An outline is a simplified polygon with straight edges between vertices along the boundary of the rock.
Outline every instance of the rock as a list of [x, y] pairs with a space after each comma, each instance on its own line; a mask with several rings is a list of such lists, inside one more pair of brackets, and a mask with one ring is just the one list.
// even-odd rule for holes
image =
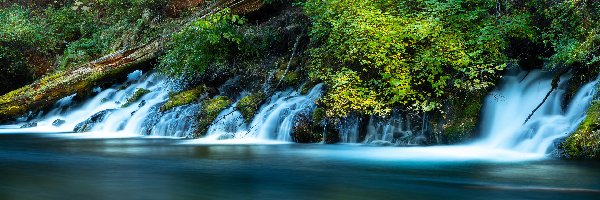
[[20, 127], [21, 128], [28, 128], [37, 127], [37, 122], [29, 122], [25, 124]]
[[321, 130], [317, 130], [317, 128], [313, 126], [313, 124], [307, 116], [303, 114], [300, 114], [295, 120], [293, 129], [291, 137], [292, 137], [295, 142], [302, 143], [315, 143], [322, 142], [323, 140], [323, 132], [321, 128]]
[[143, 100], [138, 104], [138, 108], [140, 108], [146, 105], [146, 100]]
[[52, 124], [53, 126], [58, 127], [64, 124], [65, 122], [66, 124], [66, 121], [61, 119], [56, 119]]
[[76, 125], [73, 131], [81, 133], [82, 132], [87, 132], [91, 130], [95, 126], [99, 123], [103, 122], [114, 110], [110, 109], [106, 110], [104, 110], [97, 113], [91, 116], [91, 117], [84, 121]]

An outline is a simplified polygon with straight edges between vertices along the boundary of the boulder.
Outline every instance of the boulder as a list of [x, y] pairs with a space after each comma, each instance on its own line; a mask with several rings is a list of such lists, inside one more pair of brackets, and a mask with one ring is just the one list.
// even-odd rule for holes
[[76, 125], [73, 131], [81, 133], [82, 132], [88, 132], [94, 128], [97, 125], [105, 120], [114, 110], [110, 109], [106, 110], [104, 110], [97, 113], [93, 115], [89, 118], [82, 122]]
[[65, 122], [66, 124], [66, 121], [61, 119], [56, 119], [52, 124], [53, 126], [58, 127], [64, 124]]

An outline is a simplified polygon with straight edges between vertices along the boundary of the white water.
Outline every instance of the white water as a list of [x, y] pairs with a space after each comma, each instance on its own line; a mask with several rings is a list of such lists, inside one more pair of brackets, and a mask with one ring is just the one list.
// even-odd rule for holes
[[[72, 100], [75, 95], [63, 98], [56, 103], [55, 108], [38, 118], [31, 121], [37, 122], [37, 126], [32, 128], [12, 129], [16, 126], [5, 126], [0, 132], [14, 133], [17, 132], [72, 132], [77, 124], [81, 123], [95, 114], [102, 111], [110, 110], [110, 112], [104, 120], [92, 128], [93, 135], [101, 135], [107, 137], [116, 137], [149, 135], [162, 136], [185, 137], [189, 135], [189, 131], [195, 120], [183, 120], [194, 115], [194, 110], [198, 110], [198, 105], [194, 105], [183, 107], [179, 107], [169, 112], [162, 114], [158, 114], [158, 107], [167, 100], [168, 95], [171, 90], [164, 78], [154, 74], [149, 74], [143, 75], [141, 71], [135, 71], [129, 75], [126, 83], [102, 90], [99, 88], [93, 90], [98, 93], [80, 105], [74, 105]], [[127, 101], [138, 89], [146, 89], [151, 91], [129, 105], [124, 107], [124, 105]], [[59, 126], [51, 125], [56, 120], [63, 120], [66, 122]], [[146, 123], [152, 123], [152, 127], [148, 128]]]
[[585, 113], [595, 93], [596, 81], [583, 85], [563, 111], [562, 107], [566, 85], [569, 77], [565, 76], [561, 77], [558, 88], [554, 90], [526, 124], [523, 124], [532, 111], [541, 103], [546, 95], [551, 89], [552, 74], [545, 74], [539, 71], [531, 71], [527, 76], [525, 72], [517, 73], [504, 77], [500, 88], [487, 97], [484, 107], [481, 129], [484, 139], [472, 145], [485, 146], [491, 148], [505, 149], [538, 154], [544, 154], [552, 148], [556, 139], [562, 138], [575, 131], [580, 122], [584, 119]]
[[[232, 142], [237, 142], [246, 143], [260, 141], [269, 141], [292, 142], [291, 133], [293, 129], [294, 121], [301, 114], [311, 114], [311, 111], [316, 107], [315, 100], [321, 95], [322, 85], [321, 83], [310, 90], [307, 95], [301, 95], [298, 91], [290, 90], [276, 93], [268, 99], [266, 104], [262, 105], [254, 117], [251, 123], [248, 124], [244, 122], [242, 115], [239, 111], [235, 110], [233, 106], [221, 112], [214, 122], [208, 129], [206, 137], [190, 143], [200, 143], [213, 142], [226, 139]], [[225, 141], [221, 141], [217, 143], [228, 143]]]
[[[497, 89], [488, 96], [483, 109], [481, 129], [482, 140], [470, 144], [451, 146], [404, 148], [392, 150], [385, 147], [387, 154], [394, 152], [405, 156], [396, 155], [389, 158], [406, 159], [444, 158], [451, 159], [483, 159], [506, 155], [511, 160], [526, 160], [544, 157], [553, 146], [557, 139], [564, 137], [573, 132], [584, 117], [595, 92], [597, 80], [582, 87], [565, 109], [561, 108], [568, 76], [563, 76], [558, 87], [548, 98], [526, 124], [523, 123], [532, 110], [540, 103], [551, 87], [552, 75], [532, 70], [528, 75], [524, 72], [515, 72], [503, 78]], [[72, 134], [77, 136], [100, 137], [133, 137], [146, 136], [189, 137], [196, 121], [195, 116], [203, 105], [195, 104], [178, 107], [165, 113], [158, 112], [158, 107], [167, 100], [168, 94], [172, 90], [164, 79], [156, 75], [142, 75], [139, 71], [131, 74], [126, 84], [105, 89], [95, 89], [96, 95], [82, 104], [74, 105], [73, 101], [74, 95], [64, 98], [58, 102], [53, 110], [36, 118], [38, 127], [18, 129], [19, 125], [0, 126], [0, 132], [12, 133], [19, 132], [71, 132], [76, 125], [102, 110], [113, 109], [104, 121], [92, 129], [92, 133]], [[310, 114], [315, 107], [315, 100], [321, 95], [322, 85], [317, 85], [306, 95], [300, 95], [297, 91], [289, 90], [275, 93], [258, 111], [250, 123], [246, 123], [239, 112], [234, 109], [234, 105], [223, 111], [208, 129], [207, 137], [195, 140], [188, 140], [183, 143], [190, 144], [242, 144], [291, 142], [292, 127], [300, 114]], [[408, 117], [397, 113], [387, 120], [370, 118], [367, 130], [366, 142], [402, 145], [418, 144], [424, 133], [415, 133]], [[340, 127], [341, 141], [347, 143], [358, 143], [359, 127], [359, 119], [350, 120]], [[152, 91], [127, 107], [121, 107], [140, 87]], [[51, 124], [58, 119], [66, 120], [64, 124], [56, 127]], [[363, 153], [367, 156], [375, 156], [370, 153]]]
[[[419, 147], [393, 150], [397, 153], [402, 154], [389, 157], [401, 159], [424, 159], [444, 157], [448, 159], [497, 159], [496, 156], [509, 156], [508, 160], [526, 160], [544, 157], [553, 150], [558, 139], [562, 138], [575, 131], [579, 124], [585, 117], [585, 113], [594, 96], [597, 80], [587, 84], [581, 87], [564, 109], [562, 108], [566, 86], [570, 77], [566, 75], [561, 78], [557, 88], [549, 95], [547, 99], [524, 125], [525, 120], [542, 101], [551, 88], [553, 74], [535, 70], [528, 73], [523, 71], [513, 72], [503, 78], [497, 89], [487, 96], [483, 109], [481, 129], [482, 139], [469, 144], [449, 146]], [[398, 115], [385, 120], [370, 119], [367, 129], [367, 136], [363, 143], [372, 144], [396, 145], [403, 140], [395, 135], [412, 135], [410, 120], [403, 120], [402, 116]], [[341, 130], [342, 142], [352, 143], [358, 141], [358, 129], [357, 122], [342, 126]], [[403, 143], [400, 145], [410, 145], [410, 143]], [[391, 150], [386, 154], [392, 154]], [[411, 156], [403, 154], [413, 154]]]

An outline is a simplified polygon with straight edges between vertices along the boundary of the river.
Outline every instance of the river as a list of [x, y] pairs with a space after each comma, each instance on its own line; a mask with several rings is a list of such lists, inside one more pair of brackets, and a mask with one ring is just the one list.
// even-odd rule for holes
[[591, 161], [576, 161], [556, 160], [547, 158], [515, 161], [480, 160], [476, 159], [464, 160], [407, 159], [403, 156], [382, 158], [365, 156], [369, 152], [380, 154], [385, 151], [394, 154], [410, 153], [410, 147], [379, 147], [364, 145], [280, 144], [249, 144], [237, 145], [196, 143], [181, 139], [137, 137], [121, 138], [100, 138], [75, 136], [71, 133], [22, 133], [18, 134], [0, 134], [0, 199], [199, 199], [456, 199], [593, 199], [600, 195], [600, 163]]

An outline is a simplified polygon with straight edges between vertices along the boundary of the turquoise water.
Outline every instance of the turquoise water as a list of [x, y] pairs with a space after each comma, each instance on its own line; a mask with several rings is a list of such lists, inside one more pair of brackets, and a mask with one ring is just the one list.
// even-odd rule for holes
[[368, 157], [368, 155], [414, 153], [419, 151], [398, 151], [399, 147], [375, 147], [356, 145], [285, 144], [241, 145], [194, 144], [182, 139], [154, 138], [73, 138], [58, 134], [0, 134], [0, 199], [236, 199], [594, 199], [600, 196], [600, 163], [546, 159], [529, 161], [450, 160], [418, 159], [419, 155], [404, 156]]

